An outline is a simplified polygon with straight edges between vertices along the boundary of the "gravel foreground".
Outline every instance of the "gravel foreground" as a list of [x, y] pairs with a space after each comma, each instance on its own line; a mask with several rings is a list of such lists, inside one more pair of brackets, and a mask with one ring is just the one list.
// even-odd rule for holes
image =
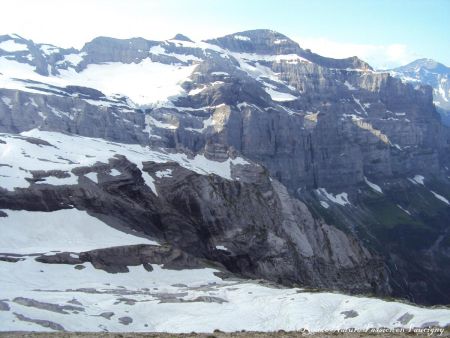
[[185, 338], [228, 338], [232, 337], [241, 338], [284, 338], [307, 337], [317, 338], [328, 337], [347, 337], [351, 338], [374, 337], [386, 338], [395, 337], [450, 337], [450, 327], [445, 329], [441, 328], [392, 330], [386, 330], [382, 329], [378, 332], [334, 332], [312, 333], [299, 331], [293, 332], [277, 331], [279, 332], [242, 332], [226, 333], [218, 331], [211, 333], [196, 333], [182, 334], [160, 333], [107, 333], [63, 332], [59, 333], [41, 332], [0, 332], [0, 338], [93, 338]]

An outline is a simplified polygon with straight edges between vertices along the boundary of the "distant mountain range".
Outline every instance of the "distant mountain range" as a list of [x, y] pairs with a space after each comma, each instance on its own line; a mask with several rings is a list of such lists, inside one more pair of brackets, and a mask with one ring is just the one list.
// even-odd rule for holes
[[438, 110], [442, 117], [444, 123], [450, 126], [450, 68], [431, 59], [419, 59], [406, 65], [390, 70], [392, 75], [401, 79], [406, 82], [413, 83], [420, 83], [430, 85], [433, 89], [433, 94], [434, 102]]

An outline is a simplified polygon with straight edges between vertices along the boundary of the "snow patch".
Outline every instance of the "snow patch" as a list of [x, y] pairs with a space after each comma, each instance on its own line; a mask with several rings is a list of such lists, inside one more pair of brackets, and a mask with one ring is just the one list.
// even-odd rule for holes
[[59, 62], [67, 62], [73, 65], [74, 66], [76, 66], [83, 61], [83, 57], [87, 55], [86, 53], [81, 53], [77, 54], [75, 53], [71, 53], [73, 54], [68, 54], [64, 56], [64, 60]]
[[164, 169], [166, 170], [158, 171], [155, 173], [156, 177], [161, 178], [165, 177], [169, 178], [172, 177], [172, 169]]
[[416, 175], [412, 178], [408, 178], [411, 182], [415, 184], [419, 184], [424, 185], [424, 181], [425, 177], [421, 175]]
[[292, 95], [288, 93], [285, 93], [279, 92], [271, 88], [267, 87], [264, 87], [265, 91], [270, 95], [273, 101], [282, 102], [292, 101], [298, 99], [297, 97]]
[[368, 177], [364, 177], [365, 183], [374, 190], [380, 193], [383, 193], [382, 189], [377, 185], [371, 182], [366, 178]]
[[225, 72], [217, 71], [216, 72], [212, 72], [211, 75], [218, 76], [229, 76], [229, 73]]
[[329, 204], [328, 203], [324, 201], [320, 201], [321, 206], [325, 208], [326, 209], [330, 208], [329, 207]]
[[121, 172], [114, 168], [112, 170], [111, 168], [109, 175], [112, 176], [117, 176], [121, 175]]
[[[367, 111], [366, 111], [364, 106], [361, 103], [359, 99], [357, 99], [353, 94], [352, 97], [355, 103], [361, 108], [365, 115], [368, 115]], [[358, 113], [361, 113], [357, 111], [355, 111]]]
[[440, 195], [435, 192], [430, 190], [433, 195], [438, 199], [445, 203], [445, 204], [450, 205], [450, 203], [446, 198], [441, 195]]
[[8, 97], [2, 97], [1, 99], [5, 105], [6, 105], [10, 108], [12, 108], [12, 100]]
[[275, 44], [280, 44], [288, 42], [287, 39], [277, 39], [272, 42]]
[[45, 177], [44, 181], [40, 182], [36, 182], [36, 184], [46, 184], [58, 186], [59, 185], [74, 185], [78, 184], [78, 176], [77, 176], [70, 172], [70, 176], [61, 178], [53, 176], [51, 176]]
[[345, 81], [344, 84], [348, 89], [352, 91], [357, 90], [357, 88], [352, 85], [347, 81]]
[[85, 176], [91, 180], [92, 181], [98, 184], [98, 173], [94, 172], [91, 172], [84, 175]]
[[146, 185], [150, 187], [150, 188], [155, 195], [158, 196], [158, 193], [154, 182], [155, 182], [154, 178], [149, 174], [146, 172], [142, 170], [141, 169], [142, 175], [142, 176]]
[[12, 53], [15, 52], [27, 51], [28, 49], [27, 45], [22, 43], [18, 43], [13, 40], [5, 40], [7, 41], [0, 42], [0, 49], [4, 50], [4, 51]]
[[351, 204], [348, 198], [348, 194], [345, 192], [338, 194], [335, 196], [327, 192], [325, 188], [318, 188], [320, 189], [316, 189], [316, 191], [319, 195], [324, 197], [328, 199], [328, 200], [332, 202], [340, 205], [343, 206]]
[[409, 215], [411, 215], [411, 213], [400, 205], [398, 203], [397, 206], [398, 207], [403, 211]]
[[248, 37], [240, 35], [234, 35], [233, 38], [237, 40], [245, 41], [249, 41], [252, 40]]
[[40, 46], [41, 51], [46, 55], [51, 55], [59, 52], [61, 50], [57, 47], [52, 45], [46, 44], [44, 44]]
[[[152, 115], [147, 114], [145, 117], [146, 126], [154, 126], [158, 128], [167, 129], [169, 129], [173, 130], [179, 128], [175, 125], [174, 125], [167, 123], [161, 122], [151, 116]], [[148, 129], [147, 132], [150, 132]]]

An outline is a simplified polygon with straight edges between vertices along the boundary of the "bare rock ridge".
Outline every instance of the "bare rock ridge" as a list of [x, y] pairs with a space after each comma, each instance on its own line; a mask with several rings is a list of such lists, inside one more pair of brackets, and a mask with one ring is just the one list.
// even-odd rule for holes
[[[270, 30], [251, 30], [197, 43], [180, 34], [167, 41], [98, 37], [77, 50], [35, 43], [17, 36], [0, 36], [0, 58], [11, 67], [0, 71], [7, 85], [0, 89], [0, 131], [41, 147], [59, 147], [50, 139], [40, 139], [18, 134], [34, 129], [102, 139], [123, 144], [134, 144], [168, 153], [182, 152], [191, 160], [202, 156], [216, 165], [223, 165], [239, 157], [248, 165], [230, 165], [230, 177], [202, 173], [176, 162], [158, 163], [146, 160], [139, 166], [128, 158], [111, 153], [108, 163], [99, 162], [91, 166], [76, 165], [70, 173], [36, 168], [27, 186], [8, 190], [0, 185], [0, 209], [47, 211], [69, 208], [84, 210], [111, 225], [135, 230], [157, 239], [168, 247], [165, 255], [176, 253], [183, 265], [198, 260], [214, 262], [225, 270], [248, 277], [263, 278], [288, 285], [298, 285], [399, 297], [423, 304], [449, 304], [450, 273], [446, 267], [450, 262], [450, 156], [450, 130], [442, 123], [433, 101], [433, 89], [428, 85], [406, 83], [386, 72], [378, 72], [356, 57], [341, 59], [326, 58], [304, 49], [286, 36]], [[84, 254], [84, 261], [113, 272], [124, 272], [129, 265], [153, 263], [159, 249], [129, 247]], [[124, 83], [135, 66], [146, 77], [140, 89], [130, 83], [123, 87], [102, 77], [105, 73], [121, 76]], [[47, 176], [77, 176], [77, 184], [66, 185], [41, 184]], [[19, 66], [29, 70], [28, 77], [20, 78], [9, 72]], [[78, 264], [56, 256], [40, 258], [52, 263]], [[168, 94], [163, 99], [145, 98], [147, 93], [158, 93], [163, 87]], [[82, 176], [91, 171], [98, 173], [98, 182], [94, 184]], [[114, 265], [106, 263], [118, 256], [117, 249], [127, 261]], [[146, 184], [145, 175], [153, 177], [156, 193]], [[106, 173], [114, 168], [122, 174], [112, 177]], [[13, 165], [0, 160], [5, 171]], [[155, 175], [170, 170], [170, 176]]]

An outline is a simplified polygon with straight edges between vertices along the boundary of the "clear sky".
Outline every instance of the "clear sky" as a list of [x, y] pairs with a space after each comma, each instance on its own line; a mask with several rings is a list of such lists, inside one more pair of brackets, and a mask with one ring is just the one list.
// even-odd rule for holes
[[45, 42], [64, 47], [81, 47], [84, 43], [99, 35], [123, 38], [139, 36], [150, 39], [167, 39], [180, 32], [196, 40], [204, 39], [256, 28], [269, 28], [280, 32], [295, 40], [302, 46], [325, 56], [342, 57], [357, 55], [378, 68], [392, 67], [410, 62], [417, 58], [428, 57], [450, 66], [450, 0], [121, 0], [1, 0], [0, 5], [0, 34], [16, 33], [37, 42]]

